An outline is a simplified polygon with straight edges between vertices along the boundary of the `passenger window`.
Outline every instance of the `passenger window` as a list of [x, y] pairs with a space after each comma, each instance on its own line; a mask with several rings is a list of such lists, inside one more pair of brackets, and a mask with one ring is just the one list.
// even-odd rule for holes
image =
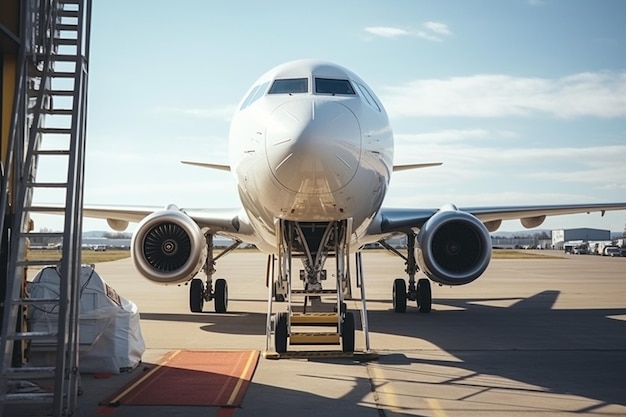
[[348, 80], [337, 79], [315, 78], [315, 92], [321, 94], [331, 94], [354, 95], [355, 92], [352, 86]]
[[294, 79], [279, 79], [275, 80], [268, 93], [269, 94], [281, 94], [304, 93], [308, 92], [308, 78], [296, 78]]

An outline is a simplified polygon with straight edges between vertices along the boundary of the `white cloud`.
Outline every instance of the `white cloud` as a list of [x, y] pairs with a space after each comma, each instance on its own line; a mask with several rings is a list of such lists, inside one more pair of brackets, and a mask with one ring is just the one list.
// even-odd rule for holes
[[500, 117], [505, 116], [528, 116], [539, 113], [561, 118], [568, 118], [584, 116], [607, 118], [626, 117], [626, 73], [598, 72], [596, 73], [582, 73], [555, 79], [514, 77], [506, 75], [478, 75], [440, 79], [414, 80], [401, 85], [382, 88], [380, 96], [391, 117], [440, 116]]
[[443, 36], [451, 36], [452, 33], [446, 24], [438, 22], [429, 21], [424, 23], [420, 29], [413, 29], [409, 30], [400, 28], [383, 26], [367, 27], [364, 30], [371, 35], [388, 38], [411, 37], [415, 37], [434, 42], [439, 42], [443, 41]]
[[377, 26], [375, 27], [366, 27], [364, 30], [369, 33], [376, 36], [391, 38], [406, 36], [410, 36], [411, 33], [403, 29], [396, 28], [390, 27]]
[[424, 27], [436, 33], [449, 36], [452, 35], [452, 34], [447, 25], [439, 22], [432, 22], [431, 21], [424, 23]]

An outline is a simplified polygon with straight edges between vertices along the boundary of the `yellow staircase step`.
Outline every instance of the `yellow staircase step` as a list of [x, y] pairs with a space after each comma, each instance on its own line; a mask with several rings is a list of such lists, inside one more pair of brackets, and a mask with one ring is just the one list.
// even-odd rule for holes
[[293, 313], [291, 317], [291, 325], [337, 325], [339, 321], [338, 314], [333, 312], [329, 312], [327, 313]]
[[289, 338], [290, 345], [340, 345], [340, 334], [335, 332], [300, 332], [298, 333], [292, 333]]

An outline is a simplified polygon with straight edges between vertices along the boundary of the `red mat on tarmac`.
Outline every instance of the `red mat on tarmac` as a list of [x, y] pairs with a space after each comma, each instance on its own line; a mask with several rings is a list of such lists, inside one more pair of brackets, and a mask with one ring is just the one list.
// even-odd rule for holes
[[177, 350], [166, 355], [157, 366], [149, 370], [110, 398], [101, 404], [110, 406], [127, 405], [167, 405], [214, 406], [237, 407], [242, 401], [246, 390], [257, 366], [259, 355], [259, 351], [195, 351]]

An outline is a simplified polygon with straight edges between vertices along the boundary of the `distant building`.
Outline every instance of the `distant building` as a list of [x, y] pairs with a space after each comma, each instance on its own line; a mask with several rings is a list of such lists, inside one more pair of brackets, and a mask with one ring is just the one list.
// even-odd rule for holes
[[554, 249], [564, 249], [564, 242], [575, 241], [580, 241], [584, 242], [595, 241], [603, 241], [610, 240], [611, 234], [610, 230], [595, 229], [589, 228], [579, 228], [573, 229], [552, 230], [552, 245]]

